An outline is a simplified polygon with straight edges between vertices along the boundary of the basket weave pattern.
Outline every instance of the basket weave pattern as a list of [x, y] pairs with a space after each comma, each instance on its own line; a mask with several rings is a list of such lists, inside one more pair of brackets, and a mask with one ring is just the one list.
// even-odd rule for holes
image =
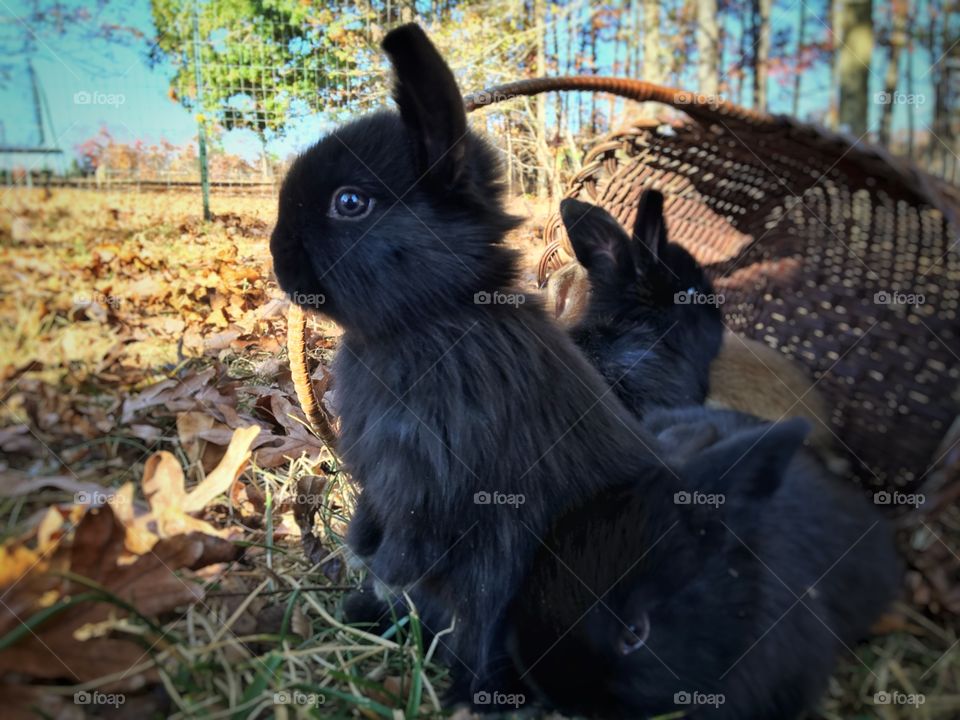
[[[922, 486], [945, 432], [960, 412], [960, 266], [956, 191], [874, 148], [790, 120], [706, 105], [695, 110], [687, 122], [665, 126], [641, 120], [600, 140], [591, 150], [567, 195], [599, 204], [631, 228], [641, 190], [654, 186], [667, 196], [666, 215], [671, 239], [686, 247], [705, 266], [723, 300], [724, 321], [731, 330], [770, 345], [802, 364], [833, 407], [832, 430], [860, 480], [874, 487], [914, 490]], [[558, 214], [553, 214], [545, 227], [546, 249], [540, 264], [541, 281], [548, 272], [574, 257]]]

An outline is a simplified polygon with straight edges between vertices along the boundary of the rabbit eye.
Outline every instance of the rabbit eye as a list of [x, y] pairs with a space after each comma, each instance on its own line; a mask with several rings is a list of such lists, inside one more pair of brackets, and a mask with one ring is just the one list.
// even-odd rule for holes
[[623, 655], [628, 655], [639, 649], [645, 644], [650, 632], [650, 623], [648, 615], [644, 612], [636, 621], [623, 629], [619, 636], [618, 643], [619, 652]]
[[336, 218], [355, 220], [366, 216], [372, 208], [374, 203], [373, 199], [361, 190], [349, 187], [339, 188], [334, 194], [329, 215]]

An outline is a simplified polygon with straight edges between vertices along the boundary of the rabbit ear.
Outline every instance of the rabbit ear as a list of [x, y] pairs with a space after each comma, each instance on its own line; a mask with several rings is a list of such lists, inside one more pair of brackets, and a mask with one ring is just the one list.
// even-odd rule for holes
[[641, 245], [640, 254], [644, 255], [642, 247], [647, 249], [655, 262], [663, 256], [664, 250], [668, 240], [663, 213], [664, 197], [659, 191], [647, 189], [643, 191], [639, 200], [638, 208], [633, 230], [633, 239]]
[[405, 124], [413, 135], [417, 144], [419, 171], [445, 188], [453, 187], [461, 175], [465, 160], [465, 146], [467, 127], [464, 104], [453, 74], [425, 33], [418, 25], [411, 23], [396, 28], [383, 37], [382, 46], [395, 70], [393, 95]]
[[586, 271], [582, 265], [576, 262], [572, 262], [552, 274], [547, 283], [548, 308], [553, 310], [555, 319], [564, 327], [572, 327], [581, 319], [586, 312], [589, 292], [589, 282]]
[[764, 497], [774, 493], [782, 481], [787, 465], [799, 449], [811, 428], [810, 422], [802, 418], [794, 418], [785, 421], [762, 425], [739, 432], [697, 454], [684, 469], [704, 481], [704, 485], [711, 486], [710, 492], [721, 492], [735, 484], [744, 492], [755, 497]]
[[577, 258], [587, 270], [592, 280], [621, 280], [630, 281], [636, 277], [636, 270], [630, 248], [630, 239], [616, 219], [601, 207], [572, 199], [564, 199], [560, 205], [561, 217]]

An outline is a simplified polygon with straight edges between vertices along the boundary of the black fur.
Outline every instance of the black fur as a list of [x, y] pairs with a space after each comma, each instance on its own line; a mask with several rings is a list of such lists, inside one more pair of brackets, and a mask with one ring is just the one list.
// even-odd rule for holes
[[571, 335], [630, 410], [640, 417], [651, 407], [702, 404], [707, 396], [710, 364], [720, 349], [723, 327], [718, 305], [698, 302], [717, 298], [699, 263], [681, 246], [668, 241], [663, 212], [663, 197], [658, 191], [646, 190], [641, 196], [631, 239], [613, 216], [600, 207], [568, 198], [561, 203], [561, 215], [578, 259], [587, 270], [591, 286], [591, 296], [585, 318], [571, 330]]
[[[602, 491], [588, 506], [570, 511], [551, 531], [510, 611], [505, 639], [522, 679], [547, 704], [569, 714], [634, 719], [681, 711], [694, 718], [791, 720], [812, 707], [823, 693], [837, 656], [858, 641], [893, 599], [900, 581], [891, 529], [862, 497], [823, 471], [815, 459], [800, 446], [809, 427], [802, 419], [772, 425], [733, 411], [688, 408], [651, 412], [649, 425], [686, 457], [678, 466], [679, 479], [666, 472], [655, 488], [630, 485]], [[690, 504], [672, 492], [702, 493]], [[702, 701], [700, 706], [683, 703], [686, 698]], [[622, 649], [635, 644], [640, 646], [626, 655]]]
[[[483, 687], [488, 660], [487, 634], [525, 574], [541, 536], [557, 513], [576, 506], [607, 485], [646, 477], [656, 464], [634, 419], [534, 298], [515, 295], [516, 256], [500, 242], [515, 221], [503, 210], [499, 170], [492, 149], [466, 126], [463, 105], [451, 73], [419, 27], [408, 25], [389, 33], [383, 43], [398, 73], [394, 94], [401, 113], [380, 112], [345, 125], [297, 158], [284, 183], [271, 248], [280, 286], [302, 305], [323, 295], [319, 309], [343, 325], [344, 333], [334, 367], [341, 409], [339, 451], [362, 491], [347, 541], [377, 579], [391, 588], [410, 588], [429, 605], [457, 615], [456, 631], [444, 639], [459, 673], [456, 691], [462, 698], [468, 686]], [[334, 193], [341, 187], [357, 188], [374, 199], [371, 213], [358, 221], [331, 216]], [[475, 495], [484, 492], [524, 497], [523, 505], [477, 504]], [[369, 614], [369, 599], [354, 598], [353, 609]], [[511, 294], [516, 304], [497, 302]]]

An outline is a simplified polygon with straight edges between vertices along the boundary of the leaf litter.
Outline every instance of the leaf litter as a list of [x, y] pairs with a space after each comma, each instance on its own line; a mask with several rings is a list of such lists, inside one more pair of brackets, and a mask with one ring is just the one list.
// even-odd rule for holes
[[[5, 527], [0, 552], [0, 688], [8, 717], [302, 717], [438, 717], [446, 675], [418, 642], [416, 617], [385, 639], [343, 624], [338, 604], [343, 591], [359, 582], [344, 553], [342, 537], [355, 500], [335, 458], [309, 428], [298, 406], [284, 350], [286, 302], [272, 278], [267, 240], [275, 203], [254, 197], [215, 198], [213, 222], [197, 221], [197, 197], [176, 193], [136, 194], [17, 190], [6, 194], [0, 222], [0, 280], [15, 291], [0, 295], [0, 494]], [[955, 651], [960, 565], [960, 517], [954, 507], [905, 532], [904, 545], [914, 549], [905, 601], [889, 626], [841, 664], [820, 715], [830, 720], [880, 712], [885, 719], [955, 717], [960, 708], [960, 662]], [[339, 333], [335, 327], [317, 320], [311, 335], [314, 388], [328, 410], [334, 406], [327, 367]], [[913, 689], [929, 699], [921, 708], [873, 705], [873, 694], [890, 688]], [[532, 252], [530, 227], [520, 248]]]

